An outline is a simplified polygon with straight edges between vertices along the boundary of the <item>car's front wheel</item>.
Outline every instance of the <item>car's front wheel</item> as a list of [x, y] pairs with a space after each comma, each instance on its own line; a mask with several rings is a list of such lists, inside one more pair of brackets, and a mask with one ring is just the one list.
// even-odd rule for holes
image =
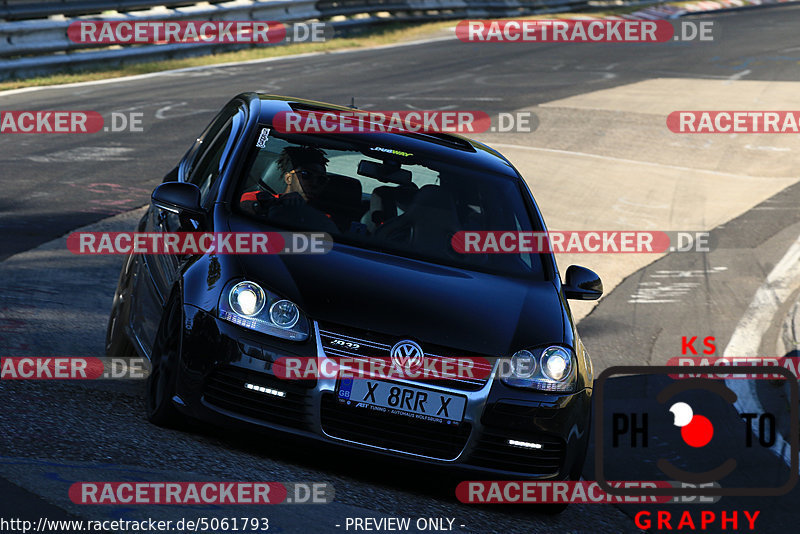
[[146, 411], [148, 420], [156, 425], [172, 428], [179, 427], [183, 418], [172, 401], [176, 391], [177, 369], [181, 347], [183, 314], [179, 293], [175, 290], [166, 307], [156, 337], [151, 354], [151, 371], [146, 382]]
[[107, 328], [105, 351], [106, 357], [113, 358], [111, 357], [131, 358], [137, 355], [135, 348], [125, 334], [120, 314], [122, 306], [120, 302], [115, 302], [111, 312]]
[[106, 357], [110, 358], [114, 357], [129, 358], [136, 357], [137, 353], [133, 345], [126, 334], [123, 322], [123, 310], [126, 299], [125, 293], [128, 282], [127, 278], [131, 260], [132, 259], [128, 258], [121, 272], [116, 292], [114, 297], [111, 311], [107, 327], [105, 350]]

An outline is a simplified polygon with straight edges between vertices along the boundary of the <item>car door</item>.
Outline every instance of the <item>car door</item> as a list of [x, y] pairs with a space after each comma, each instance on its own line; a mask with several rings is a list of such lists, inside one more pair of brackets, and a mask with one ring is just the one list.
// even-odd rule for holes
[[[239, 105], [228, 105], [217, 116], [196, 141], [174, 172], [166, 178], [193, 183], [201, 190], [201, 205], [207, 209], [213, 205], [222, 172], [226, 165], [235, 142], [244, 125], [246, 108]], [[166, 300], [179, 274], [181, 264], [187, 257], [180, 255], [154, 254], [142, 256], [136, 278], [131, 323], [132, 329], [145, 351], [149, 354]], [[165, 232], [213, 230], [213, 222], [185, 221], [182, 227], [179, 216], [151, 205], [144, 232]]]
[[[220, 177], [227, 163], [232, 149], [244, 123], [244, 109], [237, 107], [224, 113], [219, 122], [202, 137], [202, 147], [197, 153], [196, 160], [187, 168], [185, 173], [179, 173], [179, 180], [194, 183], [201, 191], [201, 206], [211, 215], [211, 208], [215, 200]], [[168, 293], [179, 273], [180, 265], [185, 257], [177, 255], [160, 255], [155, 258], [153, 276], [164, 299], [168, 298]], [[161, 232], [194, 231], [214, 231], [213, 222], [209, 219], [205, 222], [189, 220], [182, 221], [188, 226], [181, 226], [180, 218], [174, 213], [158, 209], [155, 231]]]

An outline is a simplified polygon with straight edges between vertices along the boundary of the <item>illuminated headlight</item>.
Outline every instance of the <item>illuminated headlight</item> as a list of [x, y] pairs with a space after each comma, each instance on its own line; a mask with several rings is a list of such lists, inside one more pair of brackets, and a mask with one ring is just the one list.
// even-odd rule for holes
[[568, 376], [571, 368], [571, 358], [565, 349], [558, 347], [549, 347], [542, 353], [541, 360], [542, 372], [548, 378], [552, 380], [559, 381]]
[[259, 313], [263, 308], [266, 301], [266, 297], [263, 288], [252, 282], [247, 281], [236, 284], [231, 290], [229, 296], [229, 303], [233, 311], [241, 315], [248, 316], [253, 316]]
[[263, 289], [259, 284], [251, 281], [242, 281], [237, 283], [230, 282], [224, 291], [220, 300], [219, 313], [220, 318], [243, 327], [274, 336], [295, 341], [305, 341], [309, 335], [309, 323], [297, 306], [292, 302]]
[[510, 386], [544, 391], [565, 392], [574, 392], [577, 374], [574, 370], [574, 356], [569, 349], [558, 346], [551, 346], [543, 349], [522, 350], [515, 353], [510, 359], [503, 361], [498, 371], [501, 381]]

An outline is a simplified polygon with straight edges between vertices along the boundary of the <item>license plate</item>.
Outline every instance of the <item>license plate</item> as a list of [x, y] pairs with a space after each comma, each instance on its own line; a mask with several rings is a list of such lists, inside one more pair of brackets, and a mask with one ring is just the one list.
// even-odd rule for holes
[[463, 418], [466, 404], [466, 398], [462, 396], [446, 394], [437, 391], [380, 381], [362, 379], [342, 378], [339, 385], [338, 396], [340, 401], [354, 407], [367, 408], [386, 413], [410, 416], [422, 420], [452, 424], [460, 423]]

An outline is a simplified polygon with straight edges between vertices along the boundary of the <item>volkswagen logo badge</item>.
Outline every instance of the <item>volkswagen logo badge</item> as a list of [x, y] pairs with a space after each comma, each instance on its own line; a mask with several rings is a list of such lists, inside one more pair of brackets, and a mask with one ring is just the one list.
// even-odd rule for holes
[[390, 354], [393, 364], [404, 371], [413, 373], [417, 371], [422, 367], [423, 363], [424, 354], [421, 348], [416, 342], [409, 340], [402, 340], [394, 345], [390, 350]]

